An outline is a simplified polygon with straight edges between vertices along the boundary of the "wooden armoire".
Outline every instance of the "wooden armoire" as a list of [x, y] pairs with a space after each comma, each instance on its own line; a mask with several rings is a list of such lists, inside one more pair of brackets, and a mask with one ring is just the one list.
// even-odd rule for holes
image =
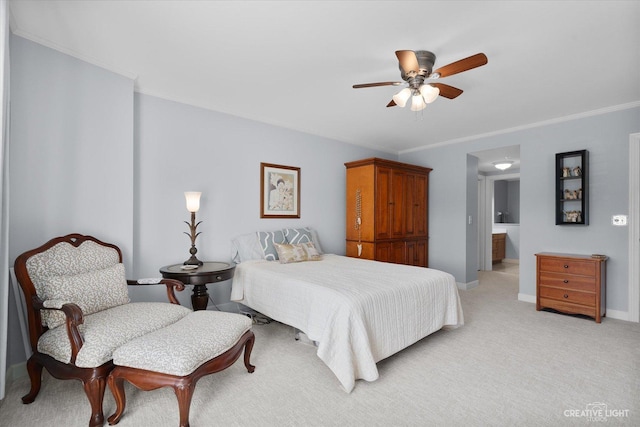
[[428, 263], [428, 177], [432, 169], [378, 158], [370, 158], [346, 163], [346, 256], [427, 267]]

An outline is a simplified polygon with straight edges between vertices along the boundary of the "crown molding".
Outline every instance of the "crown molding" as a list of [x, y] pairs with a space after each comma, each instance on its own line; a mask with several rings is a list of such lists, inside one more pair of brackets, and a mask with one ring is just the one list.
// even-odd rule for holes
[[135, 81], [139, 77], [136, 73], [118, 68], [112, 64], [105, 63], [93, 57], [88, 56], [59, 45], [49, 40], [39, 37], [28, 32], [24, 31], [17, 27], [13, 19], [10, 17], [10, 24], [11, 32], [15, 35], [60, 52], [67, 55], [99, 67], [127, 78]]
[[570, 121], [609, 113], [639, 107], [640, 101], [636, 101], [630, 103], [622, 104], [570, 115], [534, 123], [476, 135], [441, 142], [421, 147], [400, 151], [399, 154], [403, 154], [435, 148], [474, 140], [526, 130]]

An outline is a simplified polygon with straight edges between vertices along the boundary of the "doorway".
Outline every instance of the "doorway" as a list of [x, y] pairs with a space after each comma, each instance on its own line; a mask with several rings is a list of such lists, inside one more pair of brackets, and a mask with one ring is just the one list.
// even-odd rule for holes
[[[519, 212], [520, 146], [510, 146], [496, 149], [468, 153], [478, 158], [478, 270], [490, 271], [496, 269], [515, 271], [519, 271], [519, 249], [520, 241]], [[501, 255], [498, 250], [498, 259], [494, 258], [493, 243], [495, 234], [499, 246], [500, 240], [504, 238], [505, 254]], [[500, 162], [510, 163], [510, 167], [504, 170], [497, 169], [495, 164]]]

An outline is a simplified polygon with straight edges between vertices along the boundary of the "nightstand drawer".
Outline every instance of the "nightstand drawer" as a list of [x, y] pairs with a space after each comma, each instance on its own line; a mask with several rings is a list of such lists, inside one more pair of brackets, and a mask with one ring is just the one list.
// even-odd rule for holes
[[542, 286], [549, 286], [567, 289], [586, 291], [595, 292], [596, 288], [596, 277], [589, 277], [556, 273], [551, 273], [541, 272], [539, 275], [539, 284]]
[[539, 297], [552, 299], [569, 303], [584, 305], [591, 307], [595, 307], [595, 293], [577, 291], [573, 290], [554, 288], [539, 286]]
[[594, 262], [569, 259], [555, 258], [542, 258], [540, 261], [540, 271], [553, 272], [581, 275], [595, 277], [596, 273], [596, 266]]

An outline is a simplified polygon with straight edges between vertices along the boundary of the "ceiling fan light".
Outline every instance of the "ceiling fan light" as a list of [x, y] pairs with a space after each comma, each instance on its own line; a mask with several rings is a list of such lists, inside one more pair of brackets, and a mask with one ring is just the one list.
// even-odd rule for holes
[[426, 108], [426, 104], [423, 97], [419, 94], [417, 94], [412, 97], [412, 100], [411, 111], [420, 111]]
[[509, 168], [513, 165], [514, 162], [513, 161], [505, 160], [503, 161], [493, 162], [494, 167], [500, 170], [504, 170], [503, 171]]
[[411, 96], [411, 92], [410, 88], [405, 88], [393, 96], [392, 98], [396, 105], [400, 106], [401, 107], [405, 107], [407, 101]]
[[440, 90], [439, 88], [428, 84], [425, 84], [420, 87], [420, 93], [421, 93], [424, 100], [427, 104], [434, 102], [437, 98], [439, 96]]

